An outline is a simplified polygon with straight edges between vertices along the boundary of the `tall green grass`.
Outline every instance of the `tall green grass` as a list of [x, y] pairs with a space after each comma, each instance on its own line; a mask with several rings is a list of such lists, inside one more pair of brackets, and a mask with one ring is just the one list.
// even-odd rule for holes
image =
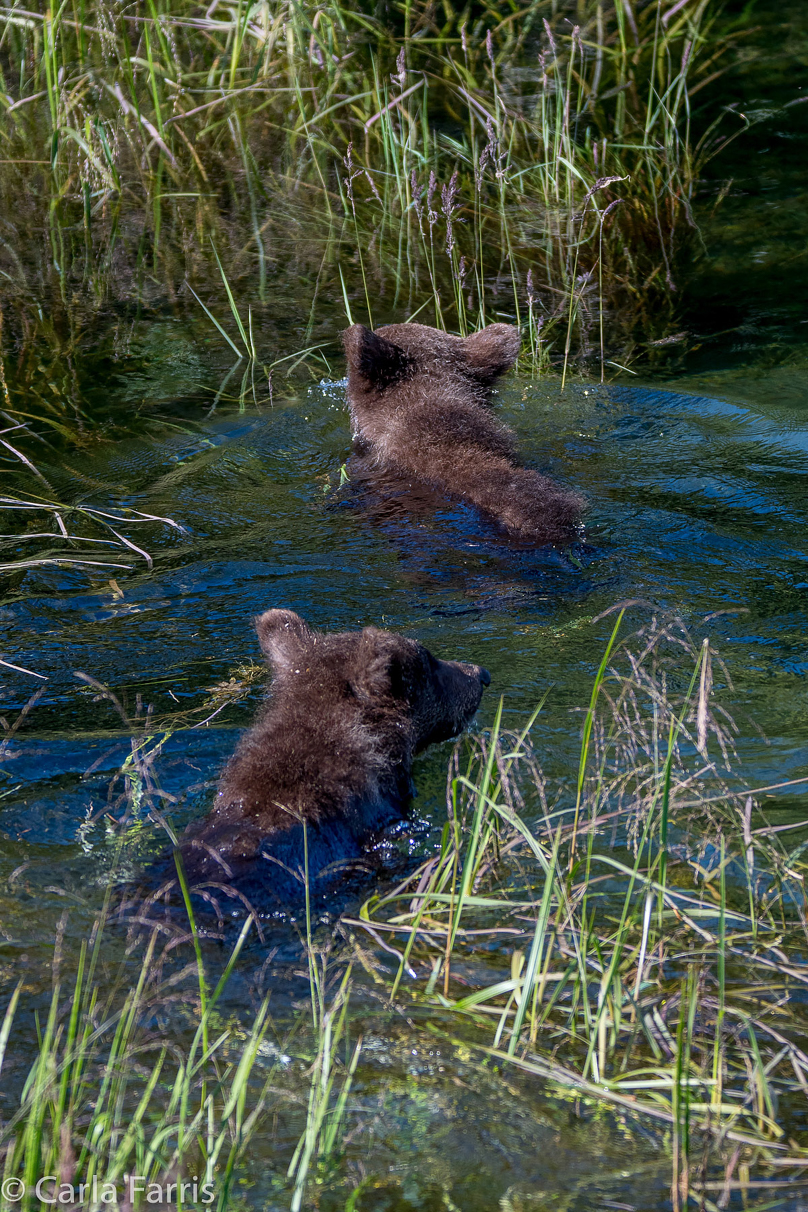
[[707, 640], [695, 644], [680, 623], [658, 621], [623, 640], [620, 613], [584, 715], [578, 777], [548, 782], [530, 729], [505, 733], [498, 713], [492, 732], [452, 778], [448, 817], [440, 850], [397, 889], [367, 901], [355, 923], [382, 934], [400, 957], [390, 980], [390, 998], [453, 1015], [456, 1028], [434, 1025], [437, 1033], [472, 1046], [506, 1071], [512, 1067], [666, 1129], [669, 1139], [674, 1207], [703, 1198], [716, 1167], [727, 1167], [727, 1191], [740, 1158], [779, 1174], [798, 1173], [808, 1160], [798, 1132], [808, 1095], [805, 1006], [805, 843], [789, 846], [752, 805], [754, 793], [733, 768], [732, 724], [712, 695], [713, 669], [719, 659]]
[[693, 135], [693, 97], [719, 73], [733, 42], [720, 33], [714, 0], [693, 4], [533, 1], [517, 14], [482, 5], [442, 12], [409, 1], [382, 22], [359, 2], [309, 5], [280, 0], [226, 6], [149, 0], [122, 8], [84, 0], [79, 4], [0, 8], [0, 192], [5, 216], [0, 233], [0, 271], [3, 275], [2, 386], [10, 415], [35, 414], [49, 439], [79, 434], [93, 420], [87, 397], [100, 358], [125, 357], [138, 317], [206, 310], [223, 351], [266, 364], [329, 339], [348, 316], [368, 322], [411, 316], [461, 332], [503, 317], [524, 325], [528, 366], [590, 366], [600, 376], [672, 334], [680, 259], [694, 239], [691, 200], [703, 161], [742, 125], [735, 115], [700, 115]]
[[[248, 921], [213, 992], [189, 1013], [188, 1038], [184, 1049], [144, 1027], [161, 992], [154, 982], [156, 933], [151, 936], [136, 984], [128, 989], [100, 978], [101, 950], [108, 939], [100, 924], [90, 945], [82, 944], [72, 987], [63, 991], [57, 968], [47, 1020], [37, 1026], [39, 1051], [22, 1090], [19, 1110], [0, 1130], [5, 1150], [4, 1176], [23, 1179], [26, 1189], [20, 1207], [36, 1207], [35, 1182], [44, 1175], [56, 1175], [59, 1182], [102, 1192], [107, 1184], [128, 1194], [128, 1175], [141, 1175], [146, 1184], [180, 1183], [194, 1175], [194, 1184], [210, 1183], [216, 1191], [215, 1207], [226, 1208], [235, 1167], [242, 1158], [263, 1109], [271, 1074], [255, 1068], [267, 1029], [267, 1003], [263, 1004], [243, 1038], [216, 1018], [216, 1007], [249, 929]], [[7, 1011], [2, 1032], [14, 1043], [14, 1017], [21, 1012], [18, 986]]]
[[[361, 1049], [361, 1038], [342, 1060], [350, 986], [350, 968], [344, 973], [333, 997], [325, 981], [325, 961], [311, 952], [314, 1021], [286, 1021], [279, 1040], [272, 1031], [267, 995], [252, 1018], [222, 1014], [219, 1009], [254, 921], [248, 916], [225, 961], [215, 960], [218, 977], [213, 987], [189, 897], [184, 898], [196, 962], [187, 967], [172, 964], [160, 946], [158, 929], [148, 937], [135, 983], [128, 984], [131, 965], [121, 963], [117, 972], [103, 953], [111, 943], [105, 909], [89, 941], [83, 942], [70, 980], [62, 974], [61, 936], [56, 939], [52, 994], [44, 1023], [33, 1013], [37, 1044], [34, 1061], [19, 1093], [19, 1109], [0, 1125], [0, 1155], [4, 1155], [2, 1208], [41, 1207], [40, 1199], [95, 1206], [110, 1202], [136, 1208], [155, 1204], [226, 1209], [238, 1201], [238, 1186], [250, 1148], [280, 1110], [303, 1128], [285, 1175], [279, 1159], [269, 1185], [288, 1190], [293, 1210], [301, 1208], [312, 1177], [340, 1153], [346, 1105]], [[20, 982], [13, 992], [0, 1027], [0, 1067], [30, 1030], [31, 1011]], [[294, 1062], [283, 1050], [293, 1038], [297, 1078], [291, 1083], [284, 1073]], [[38, 1194], [36, 1183], [50, 1176]]]

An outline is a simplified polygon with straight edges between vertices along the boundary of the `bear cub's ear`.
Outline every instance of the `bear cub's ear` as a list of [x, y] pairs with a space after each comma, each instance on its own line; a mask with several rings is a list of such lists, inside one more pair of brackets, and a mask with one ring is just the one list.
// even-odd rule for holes
[[350, 372], [354, 371], [371, 386], [378, 389], [383, 389], [392, 385], [405, 377], [410, 367], [410, 359], [401, 348], [360, 324], [355, 324], [341, 334]]
[[520, 335], [517, 326], [495, 323], [465, 338], [464, 345], [466, 354], [476, 377], [486, 384], [491, 384], [513, 365], [518, 355], [520, 346]]
[[313, 636], [312, 631], [301, 617], [291, 610], [279, 609], [271, 609], [255, 619], [255, 626], [262, 652], [276, 673], [289, 671]]

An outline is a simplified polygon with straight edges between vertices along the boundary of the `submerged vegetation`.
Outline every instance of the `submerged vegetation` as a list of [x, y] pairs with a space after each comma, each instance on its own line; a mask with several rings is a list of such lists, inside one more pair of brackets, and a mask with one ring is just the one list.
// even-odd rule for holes
[[[693, 134], [693, 98], [721, 72], [734, 38], [717, 32], [715, 3], [533, 2], [523, 9], [407, 3], [383, 13], [357, 2], [348, 4], [139, 2], [128, 6], [66, 1], [58, 6], [0, 8], [0, 267], [4, 284], [0, 355], [5, 410], [17, 420], [30, 420], [50, 443], [83, 438], [94, 424], [121, 425], [97, 390], [100, 370], [112, 374], [136, 354], [139, 318], [181, 313], [215, 321], [209, 335], [240, 357], [286, 373], [307, 357], [322, 366], [345, 318], [375, 323], [405, 315], [462, 332], [504, 317], [523, 325], [529, 366], [591, 366], [595, 373], [673, 339], [680, 260], [697, 237], [691, 203], [701, 166], [745, 124], [733, 111], [701, 114]], [[258, 401], [254, 370], [241, 384]]]

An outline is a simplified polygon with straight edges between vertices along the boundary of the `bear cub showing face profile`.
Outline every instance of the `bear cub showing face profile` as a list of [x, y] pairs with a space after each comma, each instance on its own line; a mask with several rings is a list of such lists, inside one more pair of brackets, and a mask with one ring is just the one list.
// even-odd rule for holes
[[411, 770], [413, 756], [429, 744], [456, 736], [471, 720], [490, 681], [487, 671], [476, 665], [437, 659], [417, 641], [371, 627], [359, 632], [328, 634], [314, 631], [295, 612], [273, 608], [256, 619], [257, 638], [274, 675], [269, 698], [250, 731], [243, 738], [223, 774], [213, 810], [204, 820], [189, 827], [180, 844], [189, 881], [229, 885], [283, 903], [303, 896], [304, 824], [310, 886], [322, 887], [343, 867], [360, 858], [371, 834], [403, 816], [412, 793]]
[[374, 332], [357, 323], [341, 334], [348, 362], [348, 395], [357, 452], [378, 469], [392, 471], [468, 501], [516, 537], [538, 545], [561, 544], [574, 540], [584, 505], [582, 498], [519, 463], [514, 433], [491, 413], [490, 390], [498, 378], [513, 365], [519, 350], [519, 329], [498, 322], [464, 339], [420, 324], [389, 325]]

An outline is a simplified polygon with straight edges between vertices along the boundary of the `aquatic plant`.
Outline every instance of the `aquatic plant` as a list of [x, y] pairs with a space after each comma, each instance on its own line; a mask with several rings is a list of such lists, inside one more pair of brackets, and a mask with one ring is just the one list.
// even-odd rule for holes
[[[38, 1205], [36, 1183], [44, 1175], [55, 1175], [54, 1192], [62, 1185], [85, 1188], [75, 1202], [109, 1202], [109, 1191], [117, 1192], [117, 1201], [141, 1202], [150, 1184], [174, 1183], [176, 1203], [185, 1200], [180, 1184], [217, 1191], [216, 1206], [224, 1209], [234, 1170], [259, 1120], [271, 1074], [255, 1072], [267, 1028], [266, 1001], [245, 1033], [217, 1022], [214, 1012], [252, 923], [248, 918], [215, 989], [209, 995], [201, 971], [198, 1007], [187, 1007], [187, 1043], [181, 1050], [170, 1037], [144, 1027], [160, 999], [159, 968], [155, 962], [156, 932], [150, 938], [135, 986], [123, 990], [118, 980], [101, 979], [101, 948], [106, 939], [103, 915], [88, 943], [82, 944], [72, 990], [62, 997], [58, 938], [48, 1019], [39, 1031], [39, 1052], [23, 1089], [20, 1108], [0, 1129], [5, 1154], [4, 1177], [19, 1179], [26, 1185], [21, 1207]], [[0, 1061], [22, 1007], [19, 984], [7, 1009], [0, 1036]], [[130, 1175], [144, 1185], [139, 1199], [133, 1199]], [[214, 1202], [203, 1190], [203, 1203]], [[209, 1039], [214, 1023], [217, 1037]], [[260, 1076], [256, 1090], [250, 1086]]]
[[[340, 1053], [350, 994], [350, 968], [342, 972], [334, 993], [325, 956], [309, 947], [313, 1021], [307, 1029], [304, 1014], [277, 1040], [271, 1037], [268, 994], [249, 1023], [222, 1015], [219, 1009], [254, 921], [248, 915], [224, 964], [217, 963], [218, 978], [212, 988], [189, 898], [185, 941], [193, 946], [196, 962], [171, 964], [170, 954], [176, 938], [167, 945], [155, 928], [141, 954], [137, 981], [127, 986], [131, 965], [109, 963], [109, 898], [89, 940], [83, 942], [69, 988], [62, 969], [63, 916], [55, 943], [52, 995], [44, 1025], [34, 1012], [38, 1042], [37, 1056], [22, 1087], [19, 1109], [0, 1123], [0, 1156], [4, 1155], [2, 1208], [33, 1208], [44, 1202], [138, 1207], [158, 1203], [175, 1206], [207, 1206], [223, 1212], [234, 1203], [235, 1188], [251, 1143], [280, 1106], [305, 1125], [285, 1175], [279, 1167], [273, 1186], [291, 1189], [291, 1207], [299, 1209], [313, 1172], [340, 1152], [346, 1104], [361, 1048], [360, 1038], [344, 1063]], [[20, 981], [10, 997], [0, 1028], [0, 1071], [9, 1045], [31, 1016]], [[299, 1096], [299, 1079], [284, 1081], [283, 1072], [291, 1067], [309, 1079], [309, 1099]], [[294, 1059], [285, 1052], [295, 1035]]]
[[[23, 575], [30, 568], [53, 566], [115, 571], [132, 569], [134, 559], [143, 561], [148, 569], [153, 568], [153, 559], [149, 551], [124, 534], [122, 530], [153, 523], [164, 525], [183, 535], [185, 528], [171, 519], [130, 508], [99, 508], [82, 500], [70, 502], [58, 500], [54, 488], [37, 465], [2, 435], [13, 433], [17, 442], [22, 435], [32, 435], [26, 422], [13, 422], [0, 432], [0, 444], [8, 451], [13, 465], [22, 466], [14, 479], [24, 485], [16, 496], [0, 495], [0, 510], [5, 523], [3, 528], [16, 527], [11, 533], [0, 534], [0, 555], [13, 556], [0, 561], [0, 573]], [[34, 494], [27, 486], [33, 481], [40, 491]], [[127, 562], [121, 563], [121, 556], [128, 556]], [[115, 554], [116, 559], [103, 558]], [[116, 586], [114, 578], [109, 583]]]
[[784, 1176], [804, 1168], [808, 1154], [792, 1137], [808, 1096], [808, 1057], [804, 1045], [805, 847], [784, 845], [782, 828], [768, 826], [759, 797], [774, 788], [747, 788], [733, 761], [733, 722], [714, 699], [714, 670], [726, 675], [708, 637], [697, 645], [680, 621], [657, 618], [627, 639], [620, 639], [621, 609], [583, 714], [578, 774], [553, 787], [542, 773], [534, 716], [518, 734], [501, 729], [501, 707], [490, 736], [479, 740], [471, 759], [450, 771], [449, 814], [439, 851], [393, 891], [370, 898], [353, 924], [383, 938], [399, 959], [390, 978], [390, 996], [405, 1006], [441, 1011], [432, 1031], [449, 1044], [469, 1046], [507, 1072], [511, 1067], [664, 1128], [671, 1146], [673, 1207], [748, 1183], [750, 1163]]
[[594, 364], [598, 373], [671, 334], [679, 258], [693, 238], [692, 195], [703, 160], [743, 127], [736, 114], [702, 115], [694, 141], [692, 99], [720, 71], [735, 38], [720, 33], [714, 4], [532, 3], [518, 14], [482, 6], [439, 17], [430, 5], [408, 2], [384, 23], [358, 2], [303, 5], [285, 0], [209, 5], [146, 0], [122, 9], [91, 1], [74, 8], [0, 8], [0, 106], [4, 110], [0, 170], [0, 266], [5, 284], [0, 382], [9, 416], [35, 416], [51, 438], [85, 434], [103, 407], [92, 385], [101, 365], [126, 364], [140, 318], [205, 312], [234, 354], [265, 365], [335, 338], [332, 299], [369, 323], [408, 314], [463, 332], [502, 315], [525, 325], [530, 366]]

